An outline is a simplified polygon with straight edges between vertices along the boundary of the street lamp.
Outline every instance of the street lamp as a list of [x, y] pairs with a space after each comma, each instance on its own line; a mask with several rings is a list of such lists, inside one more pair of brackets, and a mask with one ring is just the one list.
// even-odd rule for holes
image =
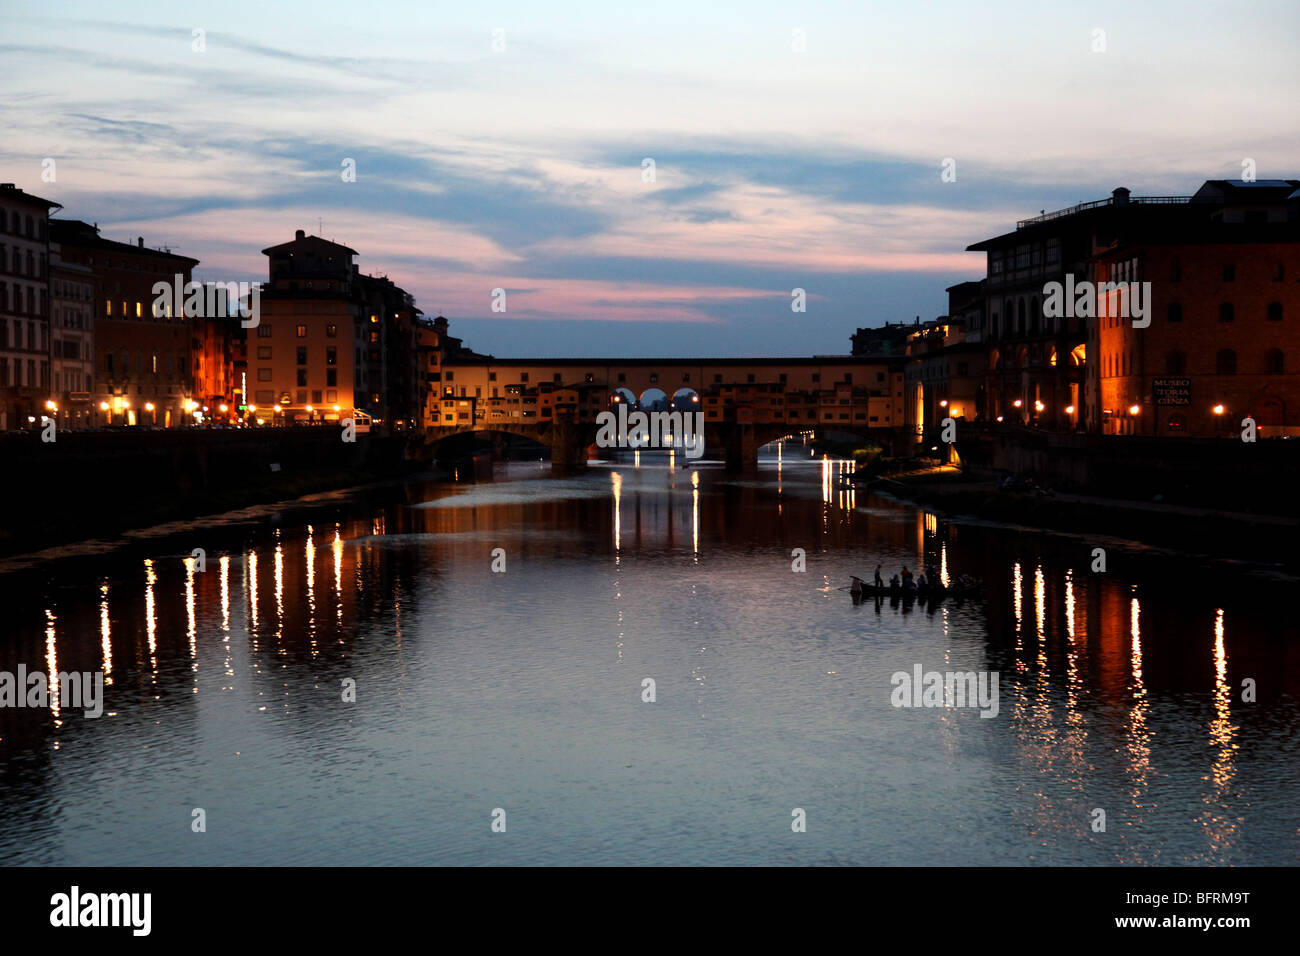
[[1045, 408], [1045, 404], [1041, 401], [1035, 401], [1035, 410], [1041, 413]]
[[1137, 416], [1140, 412], [1140, 405], [1135, 404], [1128, 407], [1128, 413], [1132, 416]]
[[1067, 405], [1065, 409], [1066, 414], [1070, 415], [1074, 414], [1075, 410], [1075, 405]]
[[1222, 416], [1225, 412], [1225, 406], [1221, 404], [1216, 404], [1212, 409], [1213, 414], [1217, 416]]

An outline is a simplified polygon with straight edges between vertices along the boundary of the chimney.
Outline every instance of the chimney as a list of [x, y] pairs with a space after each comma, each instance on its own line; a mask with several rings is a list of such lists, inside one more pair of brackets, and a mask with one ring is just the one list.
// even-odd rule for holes
[[137, 240], [138, 244], [138, 248], [143, 248], [143, 237], [138, 235]]
[[301, 229], [297, 229], [295, 235], [295, 240], [301, 240], [305, 238], [305, 232]]
[[1112, 193], [1113, 205], [1128, 205], [1130, 194], [1130, 190], [1124, 187], [1117, 187]]

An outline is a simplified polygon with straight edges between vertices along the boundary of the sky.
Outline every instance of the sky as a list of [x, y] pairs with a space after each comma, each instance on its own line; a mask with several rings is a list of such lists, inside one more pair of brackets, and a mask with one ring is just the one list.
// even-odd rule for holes
[[[363, 272], [390, 276], [475, 349], [501, 356], [721, 356], [846, 354], [855, 328], [943, 315], [948, 285], [983, 276], [983, 257], [965, 246], [1013, 230], [1016, 220], [1130, 188], [1134, 195], [1190, 195], [1207, 178], [1237, 178], [1250, 158], [1260, 179], [1300, 177], [1299, 58], [1300, 2], [886, 3], [434, 3], [20, 3], [0, 1], [0, 179], [64, 205], [56, 216], [97, 222], [107, 238], [167, 247], [202, 261], [195, 278], [228, 281], [266, 279], [264, 248], [289, 240], [297, 228], [352, 246]], [[805, 290], [806, 312], [792, 311], [793, 289]]]

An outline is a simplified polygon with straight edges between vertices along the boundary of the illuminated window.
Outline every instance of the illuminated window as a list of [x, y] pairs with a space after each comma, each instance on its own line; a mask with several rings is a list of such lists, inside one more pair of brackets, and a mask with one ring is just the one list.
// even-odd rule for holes
[[307, 337], [307, 326], [304, 324], [298, 324], [297, 327], [297, 338], [303, 338]]
[[142, 318], [142, 303], [138, 301], [135, 304], [135, 318]]

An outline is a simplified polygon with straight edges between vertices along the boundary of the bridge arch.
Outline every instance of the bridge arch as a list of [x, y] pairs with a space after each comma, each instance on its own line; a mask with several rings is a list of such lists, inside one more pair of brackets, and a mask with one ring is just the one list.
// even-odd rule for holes
[[614, 390], [610, 398], [610, 403], [611, 407], [616, 407], [620, 404], [624, 404], [628, 406], [630, 410], [636, 409], [638, 401], [637, 396], [630, 390], [624, 387], [619, 387]]
[[673, 394], [671, 402], [672, 411], [691, 412], [703, 411], [702, 401], [698, 393], [690, 387], [682, 387]]
[[646, 389], [641, 395], [639, 401], [639, 408], [644, 411], [666, 411], [669, 407], [669, 401], [667, 393], [660, 388], [653, 386]]

